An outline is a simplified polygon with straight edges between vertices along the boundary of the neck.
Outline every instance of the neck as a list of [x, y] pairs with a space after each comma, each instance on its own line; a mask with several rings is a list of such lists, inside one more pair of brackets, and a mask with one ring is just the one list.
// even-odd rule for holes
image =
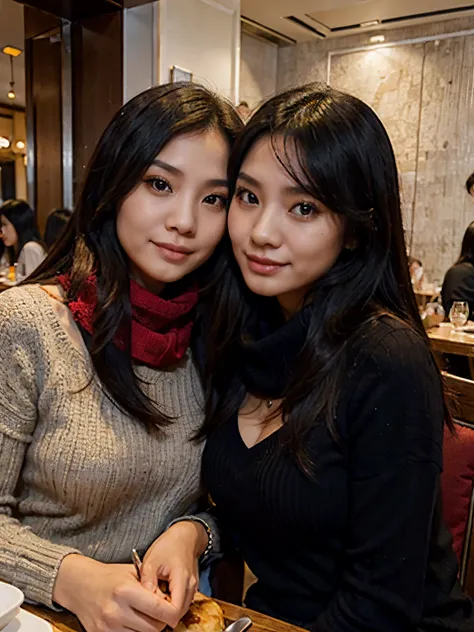
[[131, 278], [139, 285], [146, 290], [156, 295], [160, 295], [163, 291], [166, 286], [166, 284], [161, 281], [156, 280], [151, 278], [144, 274], [140, 271], [132, 268], [131, 273]]
[[285, 319], [285, 320], [289, 320], [291, 318], [303, 308], [305, 303], [305, 296], [306, 292], [296, 291], [295, 292], [291, 292], [278, 296], [277, 295], [277, 299]]

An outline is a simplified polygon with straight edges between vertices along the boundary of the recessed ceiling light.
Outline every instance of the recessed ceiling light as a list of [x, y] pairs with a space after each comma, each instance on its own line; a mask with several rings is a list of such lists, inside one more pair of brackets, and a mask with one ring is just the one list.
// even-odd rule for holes
[[375, 20], [367, 21], [360, 24], [361, 29], [362, 28], [366, 28], [370, 27], [377, 26], [380, 24], [380, 20], [376, 19]]
[[7, 138], [3, 137], [0, 137], [0, 149], [8, 149], [10, 146], [10, 142]]
[[25, 148], [26, 146], [24, 142], [22, 141], [17, 141], [16, 144], [16, 148], [20, 150], [26, 149]]
[[373, 43], [383, 43], [385, 40], [385, 36], [383, 35], [376, 35], [378, 36], [373, 36], [370, 38], [370, 42]]

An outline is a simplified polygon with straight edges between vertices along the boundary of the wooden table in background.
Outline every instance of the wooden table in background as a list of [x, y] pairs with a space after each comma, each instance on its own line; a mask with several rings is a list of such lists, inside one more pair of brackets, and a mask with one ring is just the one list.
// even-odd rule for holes
[[443, 323], [441, 326], [430, 329], [427, 333], [434, 351], [440, 353], [461, 355], [470, 358], [474, 358], [474, 334], [469, 334], [462, 332], [456, 332], [450, 323]]
[[[223, 609], [225, 617], [229, 622], [234, 621], [244, 616], [250, 616], [253, 622], [251, 632], [302, 632], [302, 629], [271, 618], [244, 608], [221, 602], [219, 602]], [[45, 609], [29, 606], [25, 606], [28, 610], [49, 622], [53, 627], [54, 632], [83, 632], [83, 629], [76, 617], [70, 614], [62, 613], [58, 613]]]
[[415, 295], [419, 308], [424, 310], [428, 302], [432, 302], [437, 300], [440, 295], [440, 291], [434, 289], [426, 289], [414, 290]]

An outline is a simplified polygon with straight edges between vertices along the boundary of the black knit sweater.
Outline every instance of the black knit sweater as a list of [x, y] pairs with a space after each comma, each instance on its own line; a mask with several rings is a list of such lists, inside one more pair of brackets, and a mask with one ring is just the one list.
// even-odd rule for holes
[[305, 477], [292, 459], [278, 451], [279, 431], [249, 449], [239, 434], [237, 415], [209, 436], [203, 459], [204, 480], [217, 507], [218, 514], [258, 580], [247, 595], [246, 606], [319, 632], [357, 632], [474, 631], [473, 603], [462, 596], [456, 579], [457, 564], [448, 532], [443, 524], [440, 500], [440, 475], [442, 470], [443, 402], [438, 374], [424, 342], [406, 326], [384, 317], [365, 338], [363, 348], [353, 357], [336, 417], [341, 442], [335, 443], [323, 423], [316, 423], [307, 446], [314, 466], [314, 478]]

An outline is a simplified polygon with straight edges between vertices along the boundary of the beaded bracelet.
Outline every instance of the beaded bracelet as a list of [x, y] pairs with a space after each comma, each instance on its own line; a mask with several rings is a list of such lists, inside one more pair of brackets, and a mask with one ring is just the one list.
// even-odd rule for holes
[[174, 520], [168, 525], [166, 531], [174, 525], [180, 522], [195, 522], [201, 524], [205, 529], [207, 533], [208, 537], [208, 543], [205, 549], [200, 558], [200, 564], [207, 560], [213, 548], [213, 534], [211, 529], [209, 525], [205, 520], [198, 516], [189, 515], [180, 517]]

